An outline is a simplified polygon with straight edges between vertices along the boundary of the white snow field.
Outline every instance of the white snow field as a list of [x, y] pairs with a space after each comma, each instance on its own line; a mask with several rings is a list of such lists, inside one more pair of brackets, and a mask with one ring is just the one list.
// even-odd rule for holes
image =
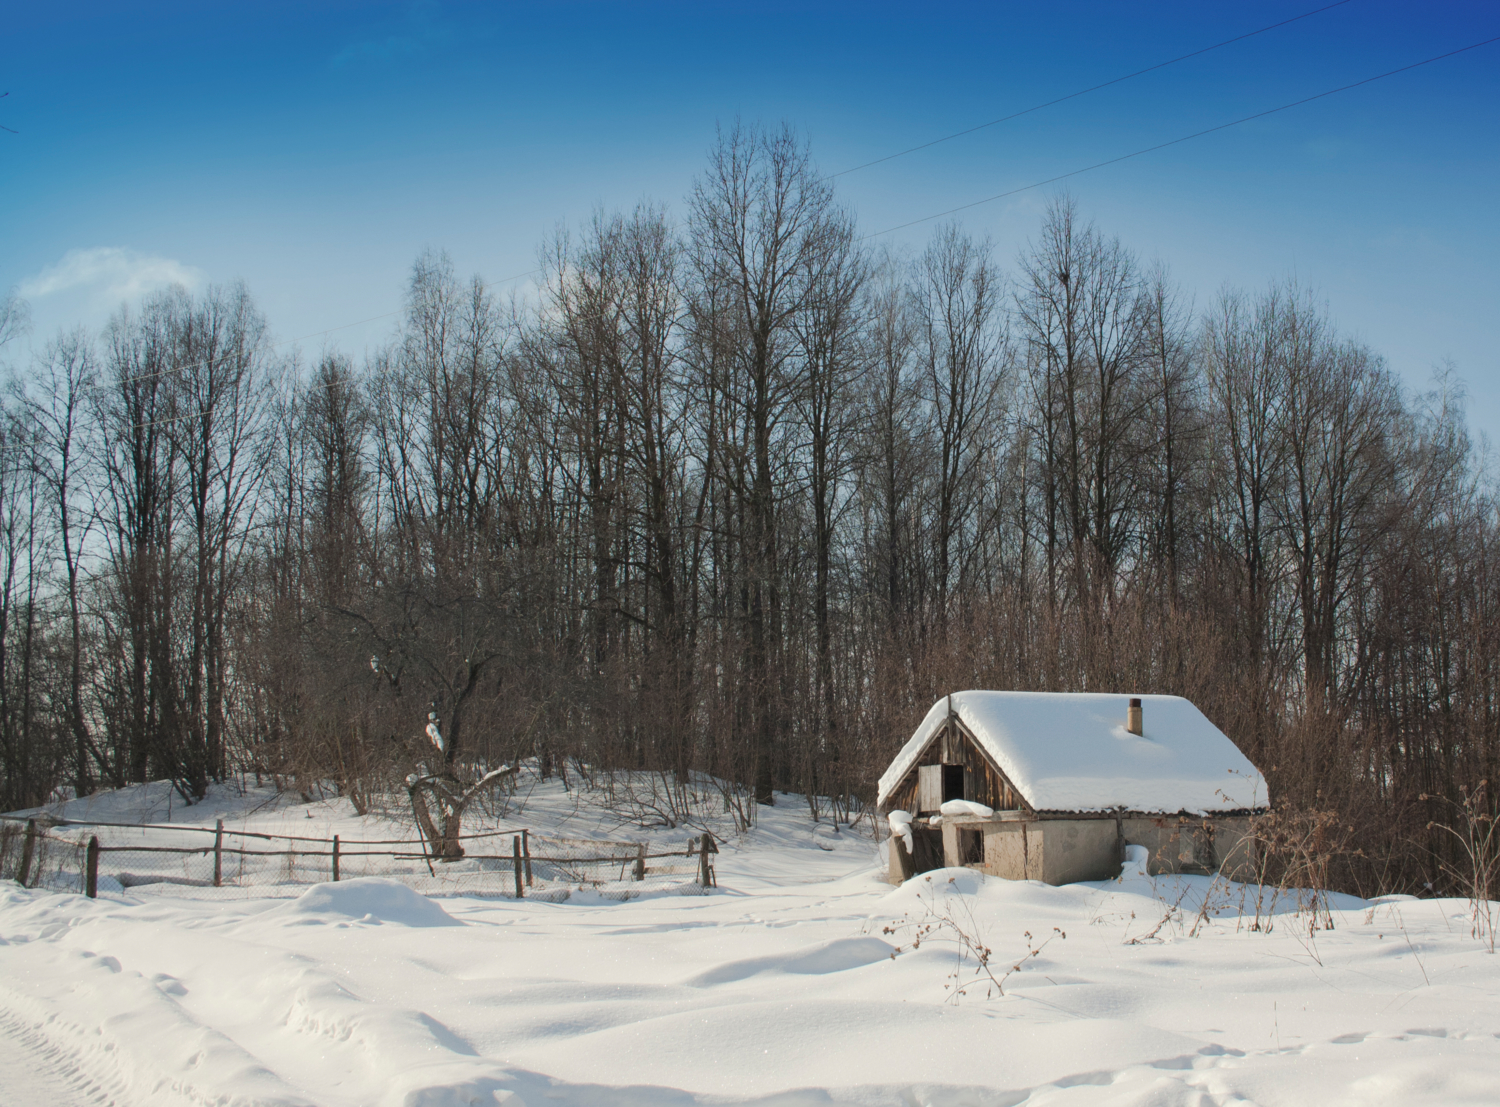
[[[1332, 929], [1311, 932], [1294, 899], [1278, 902], [1271, 932], [1253, 931], [1257, 891], [1195, 877], [1149, 879], [1133, 864], [1119, 880], [1057, 888], [944, 869], [894, 889], [881, 881], [878, 848], [869, 837], [811, 822], [805, 802], [783, 795], [750, 834], [727, 839], [716, 861], [720, 887], [706, 895], [650, 894], [620, 903], [586, 891], [563, 901], [423, 897], [394, 881], [370, 878], [313, 886], [297, 899], [188, 899], [164, 887], [82, 895], [0, 884], [0, 1105], [146, 1104], [580, 1107], [751, 1103], [774, 1107], [850, 1104], [952, 1107], [1493, 1104], [1500, 1100], [1500, 960], [1472, 935], [1465, 901], [1332, 897]], [[362, 825], [340, 801], [253, 808], [265, 794], [172, 812], [175, 819], [357, 834]], [[635, 837], [552, 782], [536, 787], [513, 825]], [[940, 923], [913, 950], [919, 920], [947, 916], [990, 949], [1005, 992], [998, 996]], [[147, 789], [94, 801], [95, 817], [165, 817], [144, 805], [164, 795]], [[692, 829], [649, 831], [653, 844], [685, 843]]]

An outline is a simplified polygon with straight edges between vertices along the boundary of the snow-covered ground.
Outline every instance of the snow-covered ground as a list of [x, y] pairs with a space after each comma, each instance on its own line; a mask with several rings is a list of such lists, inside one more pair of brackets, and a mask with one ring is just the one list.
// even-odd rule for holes
[[[813, 823], [797, 797], [783, 797], [750, 834], [728, 840], [717, 860], [720, 889], [702, 897], [659, 893], [620, 903], [582, 892], [563, 902], [423, 897], [394, 882], [368, 878], [312, 887], [297, 900], [197, 900], [154, 891], [100, 893], [100, 898], [0, 884], [0, 1103], [412, 1105], [508, 1104], [512, 1107], [750, 1103], [791, 1107], [836, 1104], [1192, 1107], [1237, 1104], [1494, 1104], [1500, 1097], [1500, 961], [1472, 936], [1464, 901], [1332, 899], [1332, 929], [1312, 931], [1294, 901], [1279, 902], [1270, 932], [1252, 930], [1256, 892], [1199, 878], [1148, 878], [1133, 871], [1116, 881], [1054, 888], [944, 869], [896, 890], [881, 882], [877, 847], [868, 836]], [[338, 800], [302, 805], [253, 794], [171, 814], [176, 819], [356, 835], [362, 824]], [[549, 781], [510, 816], [539, 831], [633, 836]], [[93, 817], [164, 819], [153, 792], [95, 799]], [[990, 949], [1002, 996], [964, 960], [945, 918]], [[653, 843], [686, 842], [689, 829], [652, 831]], [[1198, 919], [1205, 894], [1213, 917]]]

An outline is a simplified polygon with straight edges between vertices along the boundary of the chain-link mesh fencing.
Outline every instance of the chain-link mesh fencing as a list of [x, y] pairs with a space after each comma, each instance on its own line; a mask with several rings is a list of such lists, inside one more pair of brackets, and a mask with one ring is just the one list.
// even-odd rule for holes
[[44, 822], [0, 819], [0, 879], [12, 879], [26, 887], [45, 887], [83, 892], [86, 866], [86, 842], [75, 837], [53, 833]]
[[459, 836], [455, 856], [443, 857], [420, 838], [350, 839], [250, 832], [220, 826], [137, 825], [0, 818], [0, 875], [27, 886], [91, 893], [129, 890], [144, 894], [170, 894], [194, 898], [295, 897], [314, 884], [364, 877], [390, 877], [426, 895], [528, 897], [559, 901], [577, 890], [593, 890], [609, 898], [626, 899], [648, 892], [696, 893], [715, 882], [712, 861], [717, 848], [712, 835], [693, 835], [676, 850], [641, 842], [569, 838], [535, 834], [528, 828], [509, 828]]

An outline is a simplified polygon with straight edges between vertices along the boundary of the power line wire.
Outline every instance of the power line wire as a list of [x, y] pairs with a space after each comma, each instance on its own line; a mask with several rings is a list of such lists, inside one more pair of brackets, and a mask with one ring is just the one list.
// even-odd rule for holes
[[[1034, 106], [1015, 113], [879, 158], [827, 176], [829, 180], [839, 177], [978, 131], [1111, 86], [1247, 39], [1310, 17], [1351, 2], [1353, 0], [1335, 0], [1335, 2], [1199, 49], [1136, 71]], [[286, 345], [298, 343], [342, 330], [393, 317], [400, 314], [400, 308], [374, 317], [270, 344], [266, 349], [275, 349]], [[156, 378], [171, 372], [177, 372], [204, 367], [207, 362], [192, 365], [178, 366], [156, 373], [146, 374], [131, 378], [117, 379], [106, 384], [100, 383], [91, 387], [99, 389]], [[495, 284], [505, 284], [540, 271], [533, 269], [499, 280]], [[897, 227], [863, 236], [867, 238], [902, 228]], [[1030, 188], [1038, 187], [1053, 182], [1048, 181], [1025, 187]], [[941, 214], [914, 221], [920, 222], [933, 218], [941, 218]], [[1097, 168], [1112, 163], [1106, 162], [1089, 168]], [[1085, 169], [1073, 172], [1078, 173], [1089, 171]], [[9, 96], [8, 91], [0, 96]], [[1235, 124], [1225, 124], [1226, 128]], [[1003, 198], [997, 196], [989, 199]], [[990, 202], [986, 200], [975, 203]]]
[[[937, 219], [1122, 162], [1338, 94], [1500, 41], [1499, 35], [1426, 59], [1164, 142], [952, 208], [861, 236], [863, 241]], [[1046, 107], [1203, 53], [1352, 1], [1338, 0], [1332, 4], [1140, 71], [992, 122], [832, 175], [837, 177], [877, 163]], [[272, 349], [399, 315], [400, 309], [380, 315], [271, 344], [267, 348]], [[112, 387], [205, 366], [207, 361], [92, 386], [96, 388]], [[136, 430], [202, 416], [208, 412], [194, 413], [133, 425], [127, 429]], [[493, 282], [503, 284], [540, 272], [533, 269]]]
[[1136, 71], [1045, 102], [861, 164], [829, 175], [826, 179], [834, 179], [989, 128], [1176, 64], [1347, 4], [1352, 0], [1335, 0], [1335, 2]]
[[974, 201], [861, 236], [862, 241], [937, 219], [1122, 162], [1338, 94], [1500, 41], [1500, 35], [1367, 78], [1167, 141]]

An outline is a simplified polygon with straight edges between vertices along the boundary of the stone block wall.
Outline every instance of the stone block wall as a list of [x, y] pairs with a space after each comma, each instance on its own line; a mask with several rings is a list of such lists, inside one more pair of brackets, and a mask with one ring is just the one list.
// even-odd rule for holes
[[[988, 874], [1010, 879], [1032, 879], [1054, 885], [1111, 879], [1120, 873], [1123, 844], [1143, 845], [1148, 851], [1148, 874], [1222, 872], [1231, 879], [1248, 880], [1256, 870], [1248, 816], [1209, 819], [1169, 816], [1123, 818], [1118, 825], [1113, 818], [1059, 818], [1027, 819], [999, 816], [987, 819], [972, 817], [944, 818], [941, 828], [944, 865], [955, 866], [962, 855], [960, 833], [973, 831], [983, 835], [983, 862], [972, 866]], [[916, 873], [911, 858], [893, 841], [889, 879], [896, 884]]]

